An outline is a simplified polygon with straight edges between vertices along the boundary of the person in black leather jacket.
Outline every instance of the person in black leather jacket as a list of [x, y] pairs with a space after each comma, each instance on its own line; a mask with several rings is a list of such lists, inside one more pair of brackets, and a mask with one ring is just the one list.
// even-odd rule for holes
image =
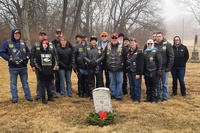
[[174, 52], [171, 44], [164, 38], [163, 33], [159, 32], [158, 31], [157, 36], [156, 43], [154, 44], [157, 49], [161, 52], [162, 60], [162, 75], [160, 79], [159, 78], [158, 88], [158, 92], [157, 90], [158, 96], [158, 98], [162, 100], [163, 101], [167, 101], [169, 97], [168, 86], [168, 80], [169, 70], [170, 72], [174, 62]]
[[92, 96], [92, 90], [99, 87], [103, 87], [104, 86], [103, 83], [103, 78], [102, 74], [103, 70], [102, 68], [104, 57], [105, 56], [103, 50], [100, 46], [97, 45], [97, 38], [96, 36], [92, 36], [90, 39], [90, 45], [87, 46], [86, 51], [86, 57], [85, 55], [84, 59], [86, 63], [88, 68], [89, 74], [88, 78], [89, 82], [90, 96]]
[[87, 64], [85, 62], [84, 58], [86, 54], [86, 49], [88, 45], [86, 39], [85, 41], [86, 37], [84, 36], [82, 36], [82, 40], [81, 43], [76, 46], [74, 51], [75, 65], [75, 72], [77, 73], [78, 79], [78, 93], [79, 97], [89, 97], [89, 93], [88, 78], [89, 72], [88, 74]]
[[161, 54], [158, 49], [154, 47], [154, 41], [151, 39], [150, 38], [147, 42], [147, 48], [144, 52], [144, 73], [146, 89], [146, 95], [147, 93], [146, 101], [149, 102], [156, 102], [158, 101], [157, 97], [158, 98], [156, 94], [157, 90], [158, 79], [161, 75], [161, 71], [162, 59]]
[[106, 66], [109, 72], [110, 82], [110, 84], [111, 96], [117, 100], [122, 100], [122, 93], [123, 75], [124, 65], [125, 55], [126, 57], [124, 49], [123, 50], [122, 45], [119, 44], [118, 39], [118, 34], [115, 33], [111, 35], [111, 44], [107, 45], [105, 52], [106, 52], [105, 54], [106, 62]]

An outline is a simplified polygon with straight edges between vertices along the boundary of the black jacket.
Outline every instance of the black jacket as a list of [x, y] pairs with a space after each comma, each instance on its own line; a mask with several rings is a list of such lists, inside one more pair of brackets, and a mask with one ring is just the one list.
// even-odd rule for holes
[[159, 43], [155, 43], [154, 46], [161, 52], [162, 60], [162, 70], [166, 70], [164, 71], [169, 72], [171, 69], [173, 65], [174, 61], [174, 52], [172, 46], [168, 41], [164, 40]]
[[54, 76], [54, 74], [53, 70], [56, 64], [56, 57], [54, 55], [53, 46], [51, 45], [52, 46], [48, 46], [46, 50], [43, 49], [41, 45], [39, 50], [36, 52], [33, 61], [34, 59], [34, 65], [36, 68], [38, 72], [39, 79], [42, 81], [46, 81], [53, 80]]
[[[99, 71], [98, 70], [101, 69], [103, 64], [103, 62], [105, 55], [102, 48], [99, 46], [94, 47], [92, 46], [87, 46], [86, 51], [86, 56], [84, 58], [85, 62], [86, 62], [89, 69], [93, 71], [96, 71], [98, 73]], [[99, 69], [97, 70], [96, 70], [97, 68]]]
[[60, 47], [60, 41], [58, 39], [54, 39], [52, 42], [52, 43], [56, 49], [59, 47]]
[[162, 66], [162, 59], [161, 54], [157, 48], [154, 48], [150, 49], [146, 49], [144, 52], [144, 73], [149, 73], [154, 72], [160, 70], [161, 70]]
[[71, 68], [74, 67], [74, 56], [73, 52], [74, 48], [69, 44], [67, 44], [67, 46], [63, 48], [62, 47], [58, 47], [57, 50], [58, 57], [59, 63], [58, 61], [59, 67], [59, 69], [69, 70], [73, 69]]
[[182, 44], [178, 45], [177, 47], [177, 45], [173, 45], [173, 49], [175, 58], [174, 59], [174, 63], [173, 67], [186, 67], [186, 62], [188, 61], [189, 57], [189, 53], [187, 47]]
[[125, 50], [119, 43], [115, 45], [113, 45], [112, 43], [110, 44], [106, 47], [105, 54], [106, 62], [106, 66], [108, 70], [114, 72], [118, 71], [122, 71], [124, 70], [124, 66], [126, 65], [124, 65], [126, 57]]
[[129, 72], [134, 72], [138, 75], [142, 75], [143, 74], [144, 60], [144, 53], [143, 55], [142, 50], [138, 50], [132, 51], [130, 48], [127, 54], [126, 63], [126, 70]]
[[[32, 46], [31, 50], [30, 59], [30, 65], [31, 67], [35, 67], [35, 63], [34, 60], [36, 56], [37, 53], [40, 52], [41, 48], [41, 42], [37, 42]], [[53, 55], [54, 56], [56, 60], [55, 61], [56, 65], [58, 65], [58, 58], [57, 51], [54, 45], [51, 43], [51, 44]]]
[[74, 52], [75, 64], [75, 68], [77, 69], [81, 69], [79, 68], [83, 69], [87, 69], [87, 65], [85, 63], [84, 58], [86, 55], [86, 50], [87, 44], [85, 43], [86, 44], [80, 43], [82, 44], [78, 44], [75, 48]]
[[4, 42], [1, 48], [0, 49], [0, 55], [4, 60], [8, 61], [9, 68], [20, 68], [27, 67], [27, 64], [30, 56], [30, 52], [29, 48], [28, 48], [26, 43], [22, 40], [21, 39], [19, 40], [15, 40], [14, 37], [14, 32], [19, 29], [14, 29], [13, 31], [12, 29], [11, 35], [11, 39]]

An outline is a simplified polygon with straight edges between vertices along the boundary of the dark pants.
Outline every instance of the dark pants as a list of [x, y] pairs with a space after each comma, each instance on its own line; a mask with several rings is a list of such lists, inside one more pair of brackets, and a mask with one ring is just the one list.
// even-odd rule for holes
[[177, 80], [179, 80], [181, 93], [182, 96], [186, 96], [186, 91], [184, 78], [185, 76], [185, 67], [181, 67], [177, 68], [172, 68], [171, 72], [173, 80], [172, 83], [173, 84], [172, 89], [173, 92], [172, 93], [173, 95], [177, 95]]
[[88, 71], [84, 69], [79, 69], [78, 76], [78, 93], [79, 97], [89, 97], [90, 93], [89, 86], [88, 82], [89, 84], [88, 77]]
[[141, 77], [140, 75], [140, 79], [135, 79], [136, 75], [137, 74], [133, 72], [129, 72], [128, 74], [130, 87], [131, 94], [131, 98], [135, 101], [139, 101], [141, 98]]
[[123, 72], [123, 82], [122, 86], [123, 92], [124, 95], [128, 94], [128, 90], [127, 86], [128, 82], [127, 84], [128, 80], [127, 81], [128, 77], [127, 79], [127, 73], [125, 72]]
[[48, 99], [52, 99], [53, 97], [53, 95], [52, 90], [54, 86], [53, 85], [53, 84], [51, 80], [49, 81], [40, 81], [41, 89], [41, 96], [42, 100], [43, 100], [47, 99], [45, 97], [46, 93], [46, 89], [47, 91]]
[[99, 87], [103, 87], [104, 86], [103, 82], [103, 78], [102, 71], [101, 71], [97, 73], [96, 73], [92, 71], [90, 71], [88, 76], [89, 86], [90, 92], [90, 96], [92, 96], [92, 90]]
[[151, 72], [149, 73], [145, 73], [145, 78], [146, 92], [147, 95], [146, 100], [152, 102], [153, 102], [157, 101], [157, 97], [156, 93], [157, 95], [158, 77], [156, 76], [156, 72]]
[[41, 92], [40, 94], [41, 90], [41, 87], [39, 78], [38, 73], [38, 71], [35, 72], [36, 76], [37, 84], [36, 92], [36, 96], [37, 98], [41, 98]]

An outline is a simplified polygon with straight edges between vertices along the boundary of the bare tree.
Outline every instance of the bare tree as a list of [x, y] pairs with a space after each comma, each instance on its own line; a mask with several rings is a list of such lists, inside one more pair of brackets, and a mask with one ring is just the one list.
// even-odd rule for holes
[[76, 8], [76, 12], [73, 23], [72, 28], [71, 35], [71, 39], [78, 31], [78, 26], [80, 23], [81, 18], [80, 20], [81, 14], [81, 9], [84, 1], [82, 0], [76, 0], [76, 6], [77, 4]]
[[61, 21], [62, 19], [61, 23], [61, 27], [62, 31], [65, 31], [65, 23], [66, 17], [67, 13], [66, 15], [67, 10], [68, 0], [63, 0], [63, 9], [62, 16]]
[[[157, 8], [153, 1], [147, 0], [82, 0], [65, 0], [61, 1], [51, 0], [0, 0], [0, 14], [4, 21], [12, 27], [20, 27], [23, 31], [25, 40], [32, 41], [37, 38], [37, 34], [40, 30], [44, 30], [49, 34], [49, 38], [53, 38], [55, 29], [59, 27], [67, 34], [67, 39], [72, 40], [77, 33], [88, 35], [98, 35], [102, 31], [106, 31], [110, 33], [117, 32], [123, 32], [126, 34], [131, 36], [146, 32], [150, 32], [157, 29], [163, 29], [162, 20], [157, 13], [155, 14]], [[145, 35], [148, 36], [148, 34]]]
[[190, 5], [189, 8], [190, 8], [190, 12], [192, 12], [192, 15], [193, 13], [195, 19], [198, 23], [200, 26], [200, 0], [189, 0], [191, 1], [188, 0], [186, 1], [182, 1], [186, 3], [184, 4]]

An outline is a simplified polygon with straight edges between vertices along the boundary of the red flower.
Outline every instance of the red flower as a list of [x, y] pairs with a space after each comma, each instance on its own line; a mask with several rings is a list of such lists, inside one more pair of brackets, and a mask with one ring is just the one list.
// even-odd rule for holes
[[100, 119], [104, 120], [105, 118], [106, 120], [107, 114], [107, 113], [103, 111], [99, 112], [99, 115]]

